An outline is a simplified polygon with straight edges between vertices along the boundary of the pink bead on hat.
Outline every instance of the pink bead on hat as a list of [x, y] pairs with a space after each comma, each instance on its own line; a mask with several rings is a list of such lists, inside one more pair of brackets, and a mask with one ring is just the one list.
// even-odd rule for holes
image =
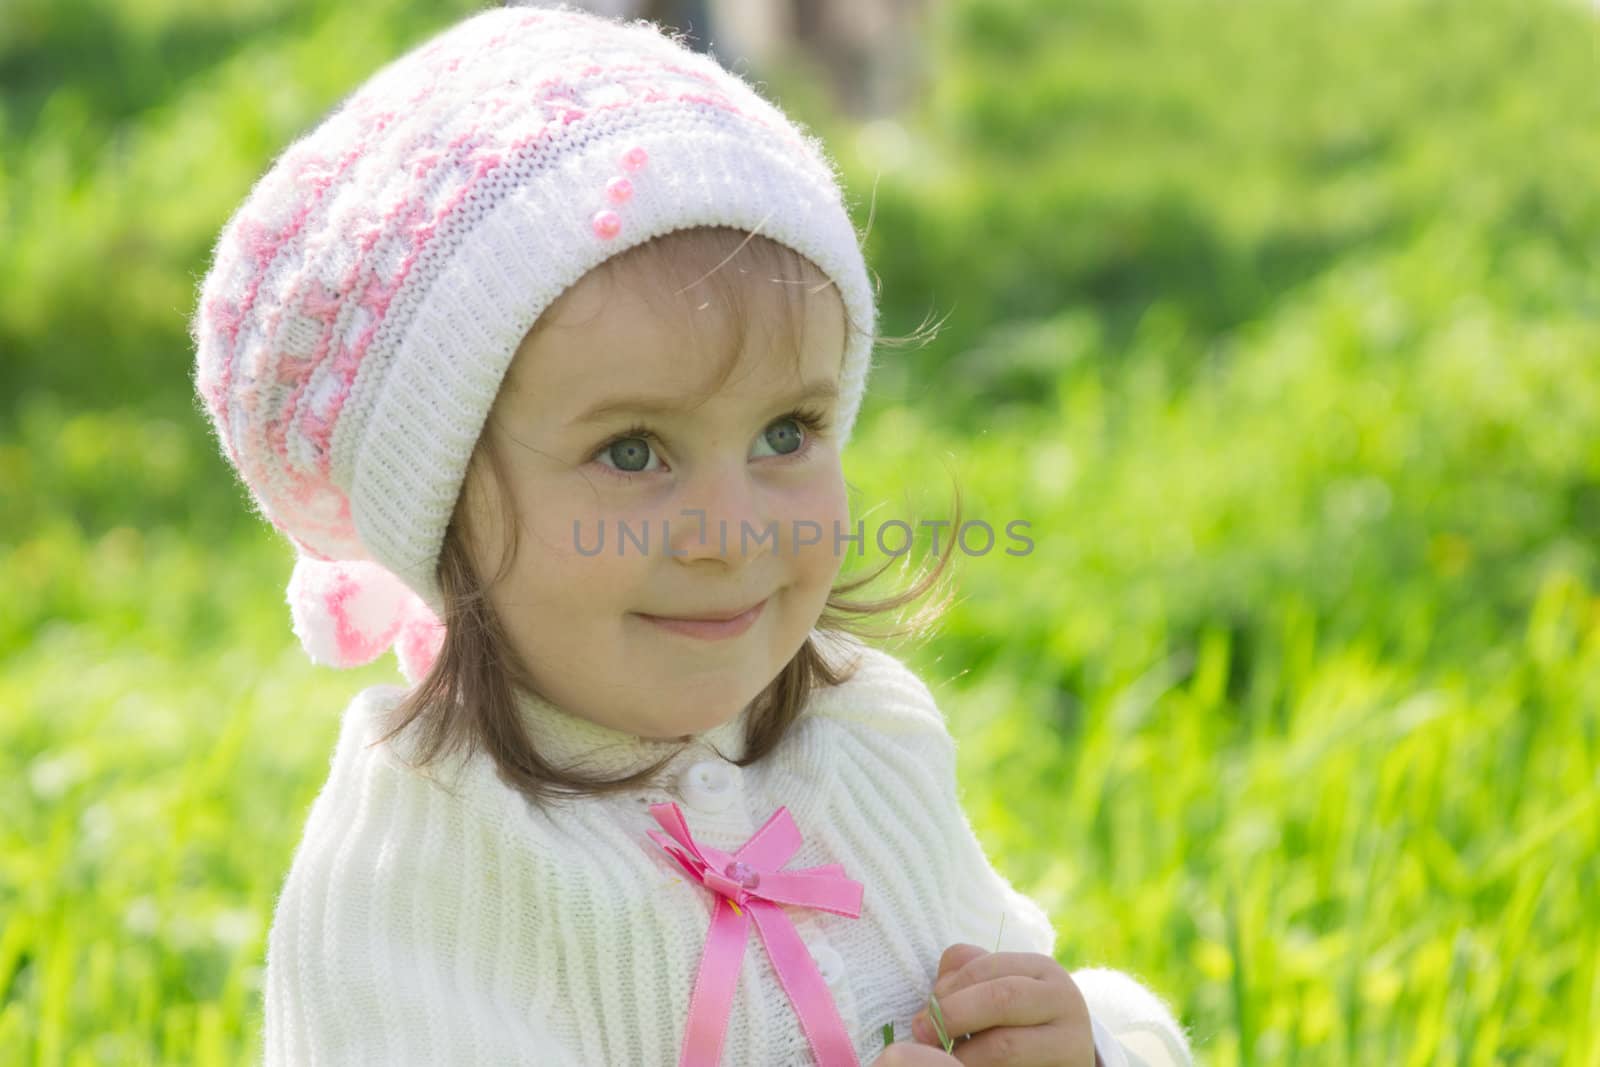
[[315, 661], [351, 667], [395, 646], [408, 677], [417, 678], [439, 645], [437, 559], [470, 457], [512, 357], [541, 312], [599, 263], [654, 237], [692, 226], [731, 226], [782, 242], [814, 263], [837, 286], [850, 320], [835, 423], [841, 446], [848, 440], [864, 391], [876, 321], [874, 293], [832, 163], [822, 146], [740, 78], [643, 21], [628, 23], [558, 6], [485, 10], [468, 17], [380, 69], [311, 131], [285, 148], [222, 230], [192, 318], [196, 390], [221, 444], [260, 512], [292, 542], [301, 557], [288, 591], [296, 632]]

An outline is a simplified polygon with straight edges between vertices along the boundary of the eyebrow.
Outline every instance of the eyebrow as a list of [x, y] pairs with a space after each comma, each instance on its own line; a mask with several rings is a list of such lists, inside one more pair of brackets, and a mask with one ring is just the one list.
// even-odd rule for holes
[[[570, 422], [571, 427], [600, 421], [622, 415], [668, 415], [680, 410], [685, 402], [684, 398], [673, 396], [632, 396], [608, 400], [591, 408]], [[839, 394], [838, 386], [832, 381], [817, 381], [809, 383], [785, 399], [784, 404], [797, 404], [810, 400], [835, 400]]]

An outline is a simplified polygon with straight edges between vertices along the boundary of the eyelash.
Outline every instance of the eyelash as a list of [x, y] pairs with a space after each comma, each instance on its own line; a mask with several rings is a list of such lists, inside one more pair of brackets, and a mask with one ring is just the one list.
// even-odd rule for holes
[[[776, 458], [798, 460], [809, 454], [817, 436], [826, 432], [829, 425], [826, 415], [818, 409], [801, 407], [773, 419], [769, 426], [789, 420], [793, 420], [802, 426], [807, 434], [800, 450]], [[604, 454], [614, 445], [624, 440], [639, 438], [659, 446], [659, 438], [644, 424], [637, 424], [609, 438], [593, 454], [595, 459]], [[603, 464], [598, 464], [606, 474], [624, 481], [631, 481], [649, 472], [625, 472]]]

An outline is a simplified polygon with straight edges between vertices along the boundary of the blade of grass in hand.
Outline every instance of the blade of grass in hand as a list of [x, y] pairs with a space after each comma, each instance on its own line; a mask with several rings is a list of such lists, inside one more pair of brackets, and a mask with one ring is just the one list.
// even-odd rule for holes
[[947, 1054], [951, 1052], [954, 1044], [947, 1034], [942, 1017], [942, 1013], [935, 996], [930, 993], [930, 1013], [935, 1024], [939, 1038]]

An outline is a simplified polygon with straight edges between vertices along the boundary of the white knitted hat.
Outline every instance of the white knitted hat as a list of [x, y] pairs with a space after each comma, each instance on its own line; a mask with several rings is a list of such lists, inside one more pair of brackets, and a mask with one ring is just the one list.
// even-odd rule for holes
[[424, 672], [441, 640], [436, 563], [469, 459], [513, 354], [542, 311], [599, 263], [653, 237], [696, 225], [735, 227], [769, 237], [808, 258], [836, 284], [852, 324], [841, 374], [837, 425], [841, 445], [849, 439], [868, 373], [877, 311], [860, 248], [825, 148], [738, 77], [644, 21], [627, 23], [560, 7], [491, 9], [465, 19], [378, 71], [310, 132], [286, 148], [222, 230], [192, 321], [198, 392], [222, 445], [264, 516], [296, 545], [300, 559], [288, 591], [297, 633], [314, 660], [346, 667], [370, 661], [394, 643], [408, 678]]

